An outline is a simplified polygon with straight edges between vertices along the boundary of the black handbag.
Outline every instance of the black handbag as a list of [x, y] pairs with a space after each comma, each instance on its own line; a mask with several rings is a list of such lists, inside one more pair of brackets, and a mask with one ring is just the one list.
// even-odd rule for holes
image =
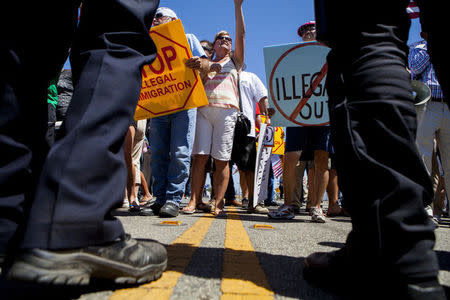
[[251, 130], [251, 123], [249, 119], [243, 114], [242, 109], [242, 102], [240, 88], [240, 77], [238, 73], [238, 80], [239, 102], [239, 111], [236, 122], [234, 134], [232, 152], [231, 159], [235, 162], [238, 167], [247, 165], [250, 157], [252, 146], [253, 148], [254, 139], [247, 137]]

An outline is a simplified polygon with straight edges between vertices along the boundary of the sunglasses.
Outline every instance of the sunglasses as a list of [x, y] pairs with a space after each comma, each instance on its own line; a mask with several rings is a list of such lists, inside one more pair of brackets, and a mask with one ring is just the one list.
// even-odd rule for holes
[[157, 19], [167, 19], [171, 18], [171, 17], [163, 15], [162, 13], [159, 13], [154, 16], [154, 20]]
[[213, 48], [208, 47], [204, 46], [201, 47], [206, 51], [213, 51]]
[[226, 40], [231, 43], [232, 42], [232, 38], [228, 36], [219, 36], [215, 39], [218, 40]]

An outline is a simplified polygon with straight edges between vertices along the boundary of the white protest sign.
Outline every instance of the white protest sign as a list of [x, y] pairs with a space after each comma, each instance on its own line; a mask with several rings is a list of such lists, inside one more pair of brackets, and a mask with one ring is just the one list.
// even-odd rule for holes
[[269, 97], [270, 107], [274, 107], [277, 111], [271, 118], [271, 125], [276, 126], [324, 126], [329, 125], [328, 98], [325, 83], [328, 66], [326, 62], [326, 57], [330, 49], [321, 43], [314, 42], [301, 43], [273, 46], [264, 48], [264, 55], [267, 85], [269, 92]]
[[252, 201], [253, 207], [262, 202], [267, 198], [267, 194], [269, 171], [270, 164], [269, 162], [271, 155], [272, 151], [272, 147], [274, 143], [274, 135], [275, 131], [273, 127], [269, 127], [265, 124], [261, 124], [260, 131], [258, 139], [258, 144], [257, 151], [255, 168], [254, 187], [254, 192]]

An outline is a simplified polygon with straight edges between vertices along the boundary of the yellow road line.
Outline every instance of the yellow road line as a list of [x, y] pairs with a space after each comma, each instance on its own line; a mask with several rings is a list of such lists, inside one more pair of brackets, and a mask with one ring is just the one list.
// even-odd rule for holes
[[225, 245], [221, 288], [223, 300], [236, 299], [274, 299], [274, 294], [270, 287], [264, 272], [260, 265], [259, 261], [245, 229], [235, 208], [230, 208], [227, 219], [225, 239]]
[[168, 264], [167, 269], [159, 280], [143, 285], [137, 288], [118, 290], [108, 299], [115, 300], [123, 299], [130, 300], [135, 300], [155, 299], [160, 300], [169, 299], [172, 293], [172, 289], [176, 286], [178, 279], [182, 276], [185, 269], [188, 265], [195, 250], [199, 247], [214, 219], [210, 217], [208, 218], [202, 217], [197, 221], [171, 244], [167, 247], [168, 255]]

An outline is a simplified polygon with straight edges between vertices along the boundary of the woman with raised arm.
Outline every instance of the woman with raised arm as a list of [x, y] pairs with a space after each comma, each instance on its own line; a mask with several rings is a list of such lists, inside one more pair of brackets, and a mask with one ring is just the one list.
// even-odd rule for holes
[[210, 154], [214, 158], [216, 167], [213, 178], [213, 183], [215, 194], [214, 208], [212, 212], [217, 215], [223, 212], [223, 199], [228, 183], [230, 170], [228, 166], [231, 156], [235, 124], [239, 108], [238, 71], [242, 68], [244, 60], [245, 42], [245, 28], [242, 7], [243, 0], [234, 0], [235, 6], [236, 32], [234, 52], [232, 49], [233, 41], [227, 31], [221, 31], [215, 35], [213, 44], [215, 55], [212, 61], [211, 72], [204, 76], [204, 87], [209, 101], [209, 105], [199, 108], [197, 114], [196, 134], [194, 144], [194, 155], [192, 171], [192, 196], [188, 205], [183, 209], [183, 213], [192, 213], [197, 209], [203, 210], [208, 209], [202, 201], [201, 194], [202, 179], [204, 175], [205, 165]]

